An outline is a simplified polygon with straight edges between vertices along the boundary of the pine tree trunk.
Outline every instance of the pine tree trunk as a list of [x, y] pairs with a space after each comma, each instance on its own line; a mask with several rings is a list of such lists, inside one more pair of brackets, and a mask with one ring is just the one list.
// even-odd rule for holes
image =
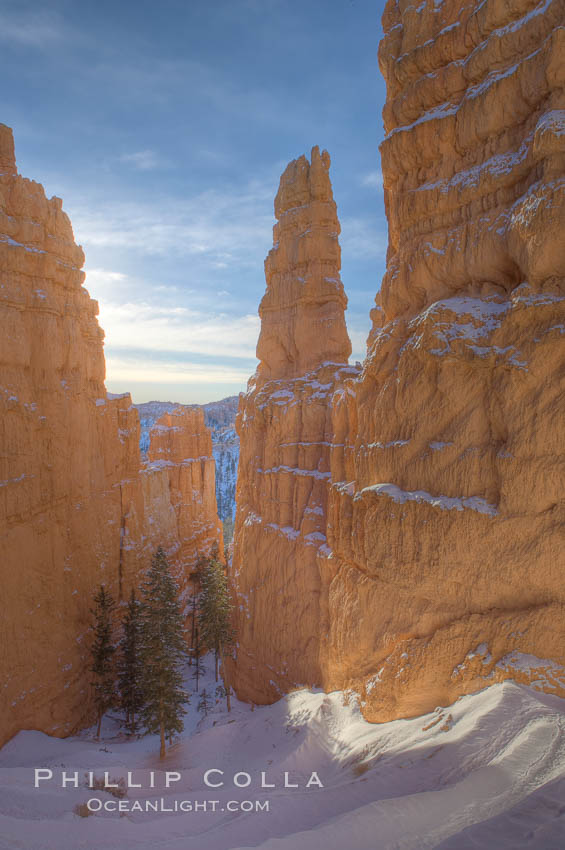
[[[193, 665], [192, 664], [192, 657], [194, 648], [195, 630], [195, 625], [196, 603], [196, 598], [197, 597], [193, 596], [192, 615], [191, 638], [191, 652], [189, 656], [189, 666]], [[192, 589], [195, 590], [195, 588]]]
[[224, 656], [223, 649], [220, 645], [219, 653], [222, 667], [222, 671], [224, 686], [226, 693], [226, 704], [228, 712], [231, 712], [230, 691], [230, 686], [227, 677], [227, 673]]
[[160, 759], [164, 759], [166, 754], [165, 741], [165, 733], [164, 724], [161, 720], [160, 727]]
[[99, 740], [100, 737], [101, 731], [101, 726], [103, 714], [99, 710], [98, 715], [98, 723], [96, 736]]
[[196, 682], [196, 692], [199, 693], [199, 679], [200, 669], [199, 646], [199, 632], [196, 628], [195, 637], [195, 646]]

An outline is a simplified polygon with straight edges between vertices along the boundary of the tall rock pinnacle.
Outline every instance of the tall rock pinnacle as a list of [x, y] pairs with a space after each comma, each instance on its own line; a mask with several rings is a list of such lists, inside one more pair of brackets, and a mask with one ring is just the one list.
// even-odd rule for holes
[[310, 162], [303, 156], [289, 164], [281, 178], [275, 204], [274, 246], [265, 263], [267, 289], [259, 310], [262, 322], [257, 352], [261, 362], [240, 402], [236, 426], [240, 439], [236, 524], [231, 572], [236, 605], [235, 625], [238, 636], [237, 656], [231, 667], [239, 696], [258, 702], [270, 701], [299, 682], [315, 685], [321, 681], [320, 643], [328, 628], [320, 601], [323, 581], [329, 572], [326, 556], [326, 512], [332, 461], [332, 400], [335, 389], [358, 372], [346, 363], [351, 350], [344, 317], [347, 301], [340, 278], [339, 224], [329, 176], [330, 156], [314, 147]]
[[17, 171], [16, 166], [14, 142], [12, 128], [0, 123], [0, 172], [4, 175], [15, 175]]
[[267, 289], [260, 306], [261, 331], [257, 347], [257, 355], [261, 362], [258, 371], [259, 378], [278, 379], [300, 376], [328, 361], [336, 364], [347, 363], [351, 348], [344, 317], [347, 301], [339, 275], [341, 260], [338, 239], [340, 228], [329, 175], [330, 157], [326, 150], [321, 155], [317, 146], [312, 149], [310, 164], [304, 155], [291, 162], [283, 172], [275, 202], [275, 215], [278, 220], [273, 229], [274, 244], [265, 262]]

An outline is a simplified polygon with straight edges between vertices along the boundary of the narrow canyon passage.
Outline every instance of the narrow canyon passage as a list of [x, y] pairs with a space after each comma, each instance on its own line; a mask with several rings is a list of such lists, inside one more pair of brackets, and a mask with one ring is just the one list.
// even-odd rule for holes
[[[387, 89], [380, 154], [388, 234], [385, 274], [375, 297], [365, 358], [354, 365], [346, 320], [348, 281], [342, 273], [337, 163], [319, 146], [277, 168], [272, 245], [265, 260], [265, 294], [244, 327], [258, 332], [257, 367], [244, 392], [198, 405], [159, 400], [134, 403], [131, 394], [107, 392], [104, 335], [83, 268], [85, 258], [60, 199], [17, 172], [12, 129], [0, 123], [0, 531], [2, 543], [2, 617], [0, 623], [0, 849], [176, 847], [359, 850], [458, 848], [557, 850], [565, 845], [565, 747], [564, 417], [565, 335], [565, 9], [564, 0], [386, 0], [378, 59]], [[187, 716], [165, 735], [164, 722], [137, 735], [122, 704], [98, 712], [102, 734], [96, 735], [92, 653], [93, 597], [102, 587], [124, 611], [132, 590], [139, 590], [159, 546], [178, 587], [178, 635], [191, 649], [177, 671]], [[223, 639], [200, 642], [203, 563], [213, 564], [224, 595]], [[106, 772], [124, 783], [130, 771], [157, 778], [157, 785], [130, 786], [122, 797], [101, 786], [97, 811], [87, 810], [86, 771]], [[37, 760], [45, 771], [69, 770], [82, 777], [75, 785], [30, 787]], [[205, 783], [208, 769], [229, 778], [225, 786]], [[166, 787], [167, 771], [178, 772], [178, 785]], [[229, 782], [234, 775], [251, 776], [249, 784]]]

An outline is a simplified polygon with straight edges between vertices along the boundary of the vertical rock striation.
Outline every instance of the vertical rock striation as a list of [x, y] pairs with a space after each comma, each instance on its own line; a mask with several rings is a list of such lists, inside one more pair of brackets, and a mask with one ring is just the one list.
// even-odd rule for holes
[[337, 382], [352, 371], [347, 363], [351, 348], [343, 315], [347, 303], [340, 277], [339, 224], [329, 176], [329, 155], [313, 148], [310, 162], [303, 156], [290, 163], [282, 176], [275, 202], [274, 244], [265, 263], [267, 286], [260, 308], [261, 328], [257, 349], [260, 364], [241, 401], [236, 424], [240, 442], [235, 539], [232, 569], [237, 589], [237, 626], [239, 646], [236, 665], [239, 694], [250, 699], [273, 698], [295, 683], [320, 681], [319, 634], [324, 618], [320, 605], [321, 582], [320, 559], [325, 557], [326, 529], [325, 521], [332, 437], [330, 399]]
[[[385, 32], [379, 55], [388, 93], [384, 114], [386, 137], [381, 149], [389, 235], [387, 270], [375, 307], [367, 358], [354, 395], [336, 407], [335, 423], [353, 416], [359, 424], [344, 488], [332, 487], [330, 518], [337, 573], [329, 588], [332, 623], [325, 670], [328, 683], [349, 681], [366, 697], [366, 716], [380, 720], [417, 713], [512, 673], [565, 692], [562, 674], [565, 588], [557, 567], [564, 554], [559, 528], [565, 518], [559, 482], [563, 475], [563, 390], [565, 294], [565, 253], [557, 241], [565, 223], [564, 167], [565, 163], [563, 64], [557, 58], [563, 42], [563, 2], [445, 3], [421, 5], [417, 8], [388, 2], [383, 19]], [[353, 634], [345, 624], [358, 623]]]
[[[0, 743], [22, 728], [35, 728], [62, 736], [89, 718], [88, 632], [93, 591], [102, 582], [123, 599], [148, 566], [153, 548], [164, 542], [180, 577], [193, 558], [190, 550], [192, 535], [201, 550], [221, 543], [213, 496], [213, 460], [195, 462], [203, 472], [193, 477], [184, 473], [185, 461], [179, 462], [174, 440], [170, 442], [171, 466], [161, 476], [148, 470], [140, 473], [139, 418], [129, 395], [108, 399], [104, 385], [103, 333], [97, 322], [97, 304], [83, 287], [83, 250], [75, 244], [71, 226], [59, 198], [46, 199], [42, 186], [17, 174], [11, 129], [0, 124], [0, 532], [2, 555], [2, 615], [0, 641]], [[178, 445], [182, 454], [209, 449], [209, 434], [200, 420], [191, 424], [203, 430], [199, 437]], [[165, 516], [171, 517], [167, 540], [163, 541]], [[193, 495], [202, 501], [197, 510], [189, 502]]]
[[[326, 531], [326, 563], [319, 571], [317, 629], [308, 657], [317, 659], [295, 681], [316, 681], [328, 689], [354, 687], [368, 719], [383, 720], [419, 713], [509, 676], [565, 696], [565, 588], [562, 577], [564, 507], [561, 484], [564, 470], [565, 252], [561, 243], [565, 219], [565, 141], [564, 8], [562, 0], [462, 3], [447, 0], [409, 5], [389, 0], [383, 18], [385, 34], [378, 57], [387, 82], [382, 166], [389, 231], [387, 270], [372, 313], [373, 325], [361, 374], [335, 388], [328, 411], [329, 472], [320, 524]], [[259, 668], [242, 676], [242, 692], [264, 700], [273, 694], [265, 667], [279, 668], [301, 648], [301, 628], [287, 634], [287, 645], [270, 646]], [[268, 569], [256, 564], [256, 584], [244, 587], [251, 601], [258, 592], [278, 607], [278, 587]], [[287, 588], [286, 606], [302, 605], [302, 586]], [[245, 513], [236, 523], [236, 553], [245, 538]], [[242, 429], [242, 458], [254, 453]], [[240, 467], [240, 478], [248, 478], [252, 461]], [[254, 544], [267, 549], [267, 531]], [[279, 556], [272, 542], [270, 560]]]

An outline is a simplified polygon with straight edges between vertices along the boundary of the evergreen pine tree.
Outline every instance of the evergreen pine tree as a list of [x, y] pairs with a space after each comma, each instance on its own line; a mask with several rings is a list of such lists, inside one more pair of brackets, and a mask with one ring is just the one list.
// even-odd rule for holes
[[196, 565], [190, 574], [190, 579], [192, 583], [192, 594], [190, 598], [191, 617], [190, 630], [190, 652], [188, 662], [191, 666], [194, 654], [198, 655], [198, 649], [196, 646], [197, 630], [197, 621], [198, 601], [201, 588], [202, 573], [208, 562], [208, 558], [204, 555], [199, 555], [196, 561]]
[[212, 708], [212, 701], [207, 693], [206, 688], [204, 688], [200, 697], [198, 705], [198, 711], [203, 713], [206, 717]]
[[228, 711], [231, 711], [230, 696], [230, 687], [227, 681], [227, 672], [225, 662], [225, 654], [233, 644], [235, 637], [231, 622], [232, 609], [226, 577], [222, 566], [216, 559], [212, 559], [206, 566], [202, 572], [201, 585], [202, 589], [199, 610], [199, 621], [202, 643], [215, 652], [216, 656], [221, 661]]
[[114, 658], [115, 648], [112, 642], [112, 617], [115, 607], [115, 603], [110, 593], [101, 585], [99, 590], [94, 597], [94, 608], [90, 609], [94, 617], [94, 639], [91, 649], [92, 664], [90, 668], [95, 677], [93, 682], [94, 696], [98, 719], [97, 732], [97, 737], [100, 737], [102, 719], [107, 710], [115, 703], [115, 679]]
[[190, 598], [191, 610], [191, 629], [190, 644], [189, 665], [192, 665], [192, 660], [195, 650], [195, 643], [197, 620], [197, 612], [199, 595], [201, 587], [201, 580], [202, 572], [208, 562], [205, 556], [198, 556], [196, 564], [193, 570], [190, 574], [190, 578], [192, 583], [193, 592]]
[[188, 702], [188, 696], [182, 686], [182, 667], [187, 655], [186, 645], [183, 630], [183, 621], [178, 602], [178, 587], [171, 574], [164, 551], [160, 546], [152, 559], [152, 564], [142, 588], [144, 596], [142, 624], [142, 687], [144, 698], [142, 721], [148, 733], [160, 733], [160, 758], [165, 757], [165, 738], [181, 732], [183, 727], [184, 704]]
[[191, 632], [190, 636], [189, 659], [189, 665], [192, 665], [192, 661], [194, 653], [195, 641], [197, 628], [196, 624], [197, 610], [197, 602], [198, 598], [196, 593], [193, 593], [190, 598], [191, 612]]
[[141, 604], [137, 599], [132, 588], [130, 599], [123, 622], [123, 632], [119, 646], [120, 652], [118, 666], [118, 684], [121, 700], [121, 704], [126, 716], [126, 727], [132, 736], [137, 731], [139, 714], [143, 706], [142, 675], [142, 617]]
[[205, 672], [205, 667], [202, 658], [198, 655], [199, 649], [199, 643], [198, 628], [196, 631], [196, 653], [194, 657], [194, 669], [192, 675], [196, 682], [196, 691], [198, 694], [199, 686], [199, 679]]

